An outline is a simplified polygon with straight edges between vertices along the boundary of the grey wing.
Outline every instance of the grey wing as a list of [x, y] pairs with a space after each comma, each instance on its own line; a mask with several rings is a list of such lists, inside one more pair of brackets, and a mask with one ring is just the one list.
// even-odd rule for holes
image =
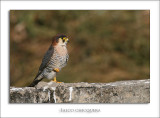
[[43, 58], [42, 62], [39, 68], [39, 72], [37, 73], [41, 73], [47, 65], [51, 58], [54, 52], [54, 50], [53, 46], [50, 46], [48, 50], [45, 54]]
[[29, 86], [30, 87], [32, 87], [36, 85], [37, 83], [43, 79], [43, 76], [39, 76], [41, 75], [41, 73], [48, 64], [49, 63], [52, 56], [54, 52], [54, 49], [51, 45], [48, 50], [45, 54], [43, 58], [42, 62], [39, 68], [38, 74], [36, 76], [34, 80]]

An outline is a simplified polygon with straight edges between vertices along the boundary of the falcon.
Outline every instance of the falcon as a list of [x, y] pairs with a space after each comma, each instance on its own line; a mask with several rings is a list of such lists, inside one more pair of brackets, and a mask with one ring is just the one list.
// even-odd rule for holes
[[53, 80], [54, 82], [59, 83], [61, 83], [56, 80], [56, 74], [67, 64], [69, 57], [67, 49], [67, 44], [69, 40], [67, 36], [63, 34], [59, 34], [55, 36], [54, 36], [52, 40], [52, 42], [48, 50], [45, 54], [42, 60], [42, 62], [39, 68], [39, 69], [38, 73], [33, 81], [29, 86], [29, 87], [33, 87], [39, 83], [42, 79], [46, 78], [50, 80], [54, 79]]

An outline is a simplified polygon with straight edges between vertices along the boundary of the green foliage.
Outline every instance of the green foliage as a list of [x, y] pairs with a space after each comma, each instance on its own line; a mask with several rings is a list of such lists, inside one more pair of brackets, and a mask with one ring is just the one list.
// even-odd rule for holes
[[[66, 67], [59, 73], [57, 77], [58, 81], [69, 82], [109, 82], [121, 80], [140, 79], [145, 79], [150, 77], [150, 73], [149, 69], [150, 65], [150, 22], [149, 20], [150, 14], [148, 10], [84, 10], [41, 10], [37, 11], [25, 10], [26, 11], [18, 10], [10, 11], [10, 71], [10, 75], [11, 85], [18, 86], [27, 86], [33, 80], [37, 73], [42, 59], [51, 42], [51, 38], [58, 33], [63, 33], [69, 35], [70, 41], [68, 47], [70, 58], [68, 63]], [[25, 27], [25, 30], [16, 35], [15, 27], [22, 22]], [[27, 36], [25, 37], [21, 34], [26, 31]], [[19, 36], [19, 40], [17, 39], [17, 35]]]

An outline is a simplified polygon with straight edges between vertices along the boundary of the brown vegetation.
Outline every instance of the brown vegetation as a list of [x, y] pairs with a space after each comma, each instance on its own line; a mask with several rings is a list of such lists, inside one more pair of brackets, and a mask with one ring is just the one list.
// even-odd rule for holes
[[70, 40], [68, 47], [70, 57], [67, 66], [58, 74], [57, 79], [58, 81], [69, 82], [109, 82], [123, 80], [139, 79], [143, 79], [150, 78], [150, 22], [149, 20], [150, 14], [148, 10], [131, 10], [133, 11], [125, 10], [109, 10], [103, 11], [99, 10], [85, 11], [81, 10], [81, 11], [68, 10], [64, 11], [63, 10], [41, 11], [32, 11], [28, 10], [24, 11], [15, 10], [10, 12], [10, 86], [25, 86], [29, 85], [37, 74], [40, 65], [43, 57], [46, 51], [49, 47], [51, 42], [51, 38], [58, 33], [64, 33], [69, 36]]

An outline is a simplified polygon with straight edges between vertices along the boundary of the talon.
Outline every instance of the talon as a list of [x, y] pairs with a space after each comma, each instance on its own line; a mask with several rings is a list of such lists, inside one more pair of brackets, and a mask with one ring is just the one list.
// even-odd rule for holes
[[61, 82], [55, 82], [58, 83], [63, 83]]
[[56, 79], [56, 77], [53, 78], [55, 79], [51, 81], [58, 83], [62, 83], [63, 82], [58, 82]]
[[56, 79], [56, 77], [54, 77], [53, 81], [52, 79], [53, 82], [57, 82]]
[[55, 72], [59, 72], [59, 70], [60, 69], [57, 68], [53, 69]]

